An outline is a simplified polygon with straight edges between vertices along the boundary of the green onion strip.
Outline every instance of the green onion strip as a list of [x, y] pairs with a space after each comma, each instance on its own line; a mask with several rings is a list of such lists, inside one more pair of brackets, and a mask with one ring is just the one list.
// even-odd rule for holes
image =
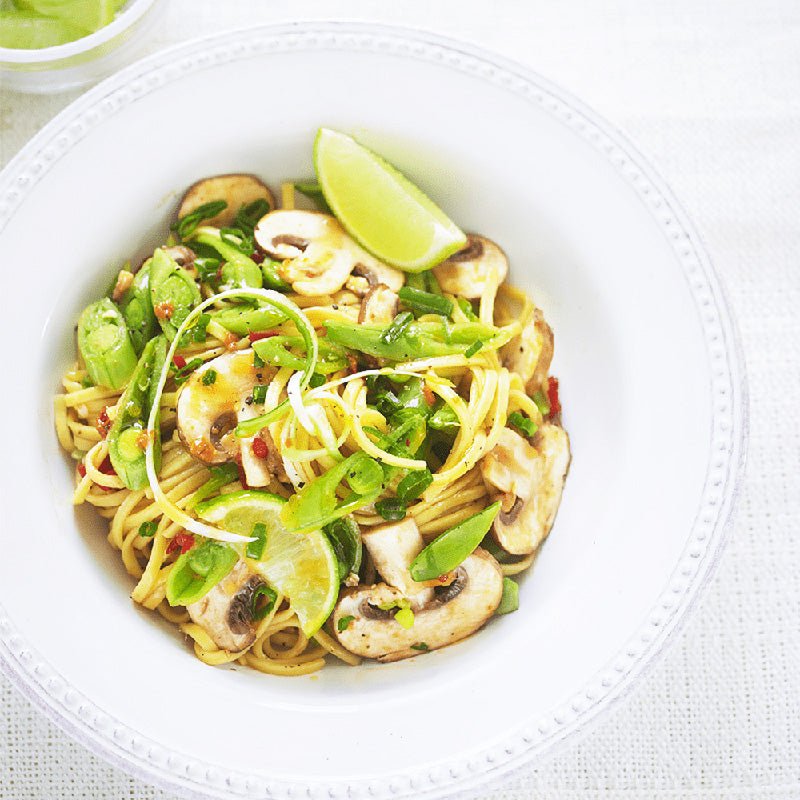
[[[294, 303], [278, 292], [271, 290], [249, 288], [228, 290], [212, 296], [192, 310], [178, 329], [170, 347], [156, 387], [155, 397], [148, 421], [148, 430], [154, 429], [162, 395], [174, 354], [185, 331], [191, 326], [204, 310], [220, 300], [245, 297], [259, 299], [285, 312], [289, 320], [295, 323], [306, 345], [306, 361], [304, 370], [292, 376], [298, 391], [302, 391], [308, 384], [314, 372], [318, 356], [318, 340], [313, 327], [305, 315]], [[196, 520], [168, 499], [160, 486], [155, 467], [153, 437], [148, 437], [148, 443], [145, 453], [147, 475], [154, 499], [164, 514], [175, 523], [192, 532], [210, 539], [235, 543], [252, 542], [252, 537], [246, 537]]]

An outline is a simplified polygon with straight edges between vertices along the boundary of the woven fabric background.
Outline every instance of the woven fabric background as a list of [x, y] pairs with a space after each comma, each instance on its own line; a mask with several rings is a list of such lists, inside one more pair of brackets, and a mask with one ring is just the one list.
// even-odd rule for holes
[[[682, 634], [638, 688], [578, 742], [485, 795], [487, 800], [561, 800], [800, 799], [800, 310], [800, 4], [795, 0], [568, 0], [424, 1], [349, 0], [160, 0], [167, 5], [150, 50], [197, 35], [264, 21], [336, 17], [401, 23], [467, 39], [524, 62], [577, 95], [626, 132], [653, 161], [692, 216], [725, 283], [738, 317], [747, 361], [751, 398], [751, 431], [747, 477], [731, 541], [714, 581]], [[126, 776], [72, 742], [0, 679], [0, 799], [12, 800], [128, 798], [132, 800], [167, 800], [170, 796]], [[0, 164], [5, 164], [38, 128], [77, 94], [27, 98], [0, 88]]]

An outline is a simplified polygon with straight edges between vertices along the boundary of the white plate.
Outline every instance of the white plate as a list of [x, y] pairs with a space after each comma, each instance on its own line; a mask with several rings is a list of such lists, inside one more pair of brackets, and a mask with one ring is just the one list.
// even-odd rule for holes
[[[368, 25], [316, 24], [259, 28], [191, 43], [145, 60], [99, 86], [69, 107], [21, 152], [0, 179], [0, 250], [5, 278], [0, 329], [8, 353], [2, 399], [6, 453], [2, 486], [4, 541], [0, 570], [0, 633], [3, 668], [29, 697], [79, 740], [125, 769], [175, 791], [214, 797], [461, 797], [573, 736], [630, 687], [675, 631], [719, 556], [743, 453], [745, 389], [733, 324], [709, 261], [675, 200], [629, 143], [579, 103], [525, 69], [473, 48], [425, 34]], [[311, 142], [320, 123], [351, 132], [405, 170], [465, 228], [485, 233], [503, 245], [511, 259], [513, 281], [533, 294], [556, 331], [556, 362], [574, 459], [557, 525], [521, 590], [521, 608], [460, 645], [399, 664], [327, 668], [319, 677], [288, 679], [202, 665], [171, 628], [131, 605], [131, 584], [92, 513], [71, 511], [71, 470], [52, 433], [51, 395], [74, 352], [72, 326], [82, 305], [99, 294], [124, 258], [145, 254], [162, 238], [181, 190], [200, 176], [227, 171], [256, 171], [272, 181], [311, 174]]]

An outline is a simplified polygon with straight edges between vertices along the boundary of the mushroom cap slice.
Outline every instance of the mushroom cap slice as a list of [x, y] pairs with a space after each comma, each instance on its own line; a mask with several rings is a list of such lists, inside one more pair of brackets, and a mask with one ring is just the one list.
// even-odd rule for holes
[[525, 555], [534, 552], [548, 534], [553, 524], [560, 503], [564, 482], [571, 461], [569, 439], [562, 427], [546, 422], [535, 434], [533, 448], [518, 434], [511, 431], [528, 449], [516, 442], [513, 450], [507, 445], [512, 438], [504, 432], [499, 443], [481, 462], [482, 475], [487, 485], [502, 502], [502, 507], [493, 525], [492, 533], [499, 545], [510, 554]]
[[501, 349], [502, 364], [510, 371], [519, 374], [528, 392], [532, 393], [541, 388], [547, 378], [554, 351], [554, 339], [552, 330], [545, 320], [542, 311], [536, 307], [532, 318], [528, 321], [519, 334]]
[[435, 275], [442, 289], [447, 292], [470, 299], [479, 299], [486, 292], [489, 285], [498, 286], [502, 283], [508, 272], [508, 261], [506, 255], [498, 245], [485, 237], [469, 234], [466, 247], [456, 253], [433, 269]]
[[[393, 612], [380, 610], [379, 606], [399, 601], [404, 597], [402, 592], [385, 584], [346, 590], [335, 608], [333, 629], [339, 642], [348, 650], [358, 655], [386, 662], [398, 660], [420, 654], [421, 649], [415, 649], [412, 645], [426, 646], [428, 650], [438, 649], [465, 638], [480, 628], [492, 615], [498, 606], [502, 595], [502, 570], [490, 553], [478, 548], [456, 569], [454, 581], [449, 585], [435, 589], [431, 598], [423, 604], [411, 604], [415, 615], [413, 627], [406, 629], [393, 619]], [[339, 621], [344, 617], [354, 617], [343, 631], [339, 631]]]
[[383, 284], [377, 284], [369, 289], [362, 299], [358, 320], [358, 323], [387, 325], [392, 322], [398, 310], [399, 298], [395, 291]]
[[268, 202], [270, 209], [275, 207], [272, 191], [257, 176], [250, 174], [225, 174], [206, 178], [192, 185], [183, 196], [178, 213], [178, 219], [183, 218], [201, 206], [212, 201], [223, 200], [227, 202], [227, 208], [214, 217], [204, 221], [204, 224], [216, 227], [226, 227], [232, 224], [237, 213], [241, 207], [262, 199]]
[[412, 562], [424, 547], [424, 541], [413, 518], [409, 516], [402, 520], [370, 528], [365, 528], [362, 532], [362, 540], [368, 551], [378, 572], [387, 584], [399, 590], [402, 596], [413, 598], [423, 604], [432, 597], [432, 590], [412, 579], [409, 569]]
[[187, 611], [194, 622], [204, 628], [220, 649], [232, 651], [244, 650], [255, 641], [255, 628], [253, 614], [253, 595], [257, 588], [265, 583], [259, 576], [249, 570], [244, 561], [239, 561], [228, 575], [199, 600], [187, 606]]
[[278, 271], [282, 278], [292, 284], [294, 292], [308, 296], [330, 294], [342, 288], [352, 273], [365, 278], [368, 284], [382, 282], [391, 288], [403, 286], [403, 274], [379, 262], [353, 241], [333, 216], [318, 212], [294, 209], [273, 211], [263, 217], [255, 228], [255, 240], [271, 257], [283, 261]]

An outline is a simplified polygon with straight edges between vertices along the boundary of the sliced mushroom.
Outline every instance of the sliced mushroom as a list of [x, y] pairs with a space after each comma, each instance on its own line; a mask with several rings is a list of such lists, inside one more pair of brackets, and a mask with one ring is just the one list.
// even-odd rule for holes
[[531, 445], [520, 435], [509, 429], [504, 430], [498, 443], [479, 463], [483, 477], [494, 499], [501, 499], [501, 509], [493, 525], [492, 534], [500, 546], [510, 554], [525, 555], [534, 552], [550, 531], [560, 503], [564, 482], [570, 464], [570, 448], [568, 436], [562, 427], [546, 422], [537, 432]]
[[518, 335], [501, 349], [502, 364], [510, 371], [520, 375], [529, 394], [539, 390], [546, 380], [554, 352], [554, 339], [552, 330], [545, 320], [542, 311], [536, 307], [533, 316]]
[[194, 622], [203, 627], [219, 648], [231, 651], [240, 651], [250, 646], [255, 639], [255, 628], [253, 612], [254, 595], [257, 589], [265, 583], [261, 578], [249, 570], [244, 561], [239, 561], [228, 575], [198, 601], [187, 606], [187, 611]]
[[[443, 647], [465, 638], [480, 628], [492, 615], [498, 606], [502, 595], [502, 573], [498, 564], [490, 554], [478, 547], [456, 570], [453, 582], [447, 586], [435, 588], [430, 599], [414, 608], [414, 625], [407, 630], [394, 620], [391, 612], [383, 611], [380, 607], [402, 600], [404, 594], [398, 589], [382, 584], [345, 591], [334, 612], [334, 630], [340, 643], [353, 653], [386, 662], [398, 660]], [[339, 620], [352, 617], [343, 631], [339, 631]]]
[[183, 218], [204, 204], [214, 201], [223, 200], [227, 202], [227, 207], [215, 217], [205, 220], [203, 224], [218, 227], [230, 226], [240, 208], [261, 199], [266, 200], [270, 208], [274, 208], [274, 198], [269, 188], [256, 176], [249, 174], [225, 174], [206, 178], [192, 185], [183, 196], [178, 213], [178, 219]]
[[292, 284], [293, 290], [299, 294], [310, 296], [330, 294], [341, 289], [356, 269], [362, 270], [356, 274], [366, 278], [369, 285], [371, 275], [376, 281], [382, 276], [388, 281], [387, 285], [401, 287], [403, 275], [378, 261], [351, 239], [334, 217], [323, 213], [300, 210], [278, 210], [265, 215], [259, 222], [255, 231], [256, 242], [272, 257], [282, 261], [278, 271], [282, 278]]
[[384, 284], [378, 284], [371, 288], [362, 299], [358, 322], [368, 324], [390, 324], [397, 313], [399, 298], [395, 292]]
[[176, 245], [164, 249], [164, 252], [181, 267], [187, 267], [192, 265], [197, 255], [189, 247], [182, 245]]
[[434, 269], [434, 273], [441, 287], [444, 291], [470, 299], [479, 299], [486, 291], [489, 284], [499, 286], [506, 277], [508, 270], [508, 261], [500, 247], [492, 241], [482, 236], [470, 234], [466, 246]]
[[415, 598], [421, 605], [429, 600], [433, 591], [412, 579], [409, 570], [411, 563], [424, 547], [424, 541], [413, 518], [408, 517], [401, 521], [388, 523], [374, 528], [365, 528], [362, 534], [363, 543], [367, 548], [374, 564], [382, 578], [391, 586], [399, 590], [405, 598]]
[[[266, 486], [277, 472], [274, 468], [277, 453], [271, 440], [267, 442], [268, 456], [265, 460], [254, 453], [254, 438], [238, 438], [234, 431], [239, 422], [257, 416], [260, 411], [252, 402], [253, 386], [257, 383], [266, 383], [274, 371], [267, 367], [255, 369], [253, 351], [249, 349], [233, 353], [226, 353], [211, 360], [196, 370], [181, 388], [176, 407], [178, 433], [191, 455], [207, 464], [222, 463], [240, 458], [248, 485], [254, 487]], [[212, 369], [216, 374], [214, 381], [206, 383], [203, 378]]]
[[404, 273], [394, 268], [384, 264], [369, 256], [364, 263], [357, 263], [353, 270], [353, 275], [365, 279], [370, 287], [374, 287], [381, 284], [396, 292], [404, 285], [405, 281]]

